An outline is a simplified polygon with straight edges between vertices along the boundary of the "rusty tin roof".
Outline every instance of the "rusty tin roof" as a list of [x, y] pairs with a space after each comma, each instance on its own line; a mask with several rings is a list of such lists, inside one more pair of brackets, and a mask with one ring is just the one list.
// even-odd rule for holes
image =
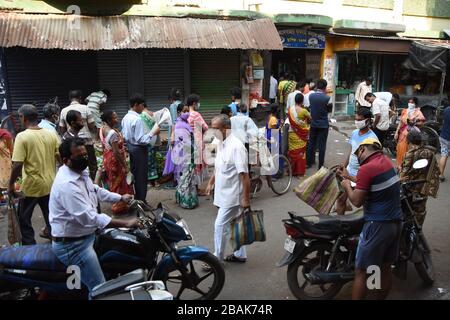
[[104, 16], [98, 17], [52, 14], [28, 14], [13, 12], [0, 12], [0, 47], [8, 47], [19, 46], [29, 48], [79, 50], [106, 50], [121, 49], [152, 48], [226, 49], [282, 50], [282, 43], [272, 19], [241, 20], [228, 20], [160, 17], [130, 16]]

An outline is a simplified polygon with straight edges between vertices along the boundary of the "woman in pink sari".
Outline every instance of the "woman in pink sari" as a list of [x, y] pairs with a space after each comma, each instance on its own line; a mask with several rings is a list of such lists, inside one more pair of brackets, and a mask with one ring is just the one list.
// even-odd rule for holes
[[[206, 174], [207, 165], [205, 161], [203, 153], [204, 151], [205, 145], [203, 141], [203, 137], [205, 133], [208, 129], [208, 126], [201, 115], [198, 111], [200, 107], [200, 97], [195, 94], [190, 94], [187, 99], [187, 105], [189, 108], [189, 116], [188, 121], [189, 125], [193, 128], [194, 132], [194, 140], [197, 151], [198, 149], [197, 157], [195, 161], [196, 166], [195, 171], [197, 186], [197, 188], [203, 183], [204, 177]], [[198, 192], [200, 196], [206, 195], [202, 192]]]

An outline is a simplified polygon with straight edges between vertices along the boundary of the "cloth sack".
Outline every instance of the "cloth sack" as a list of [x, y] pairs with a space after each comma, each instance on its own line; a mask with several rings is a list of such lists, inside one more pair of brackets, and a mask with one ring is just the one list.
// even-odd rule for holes
[[254, 210], [248, 209], [242, 211], [242, 213], [231, 221], [230, 228], [231, 235], [230, 239], [231, 245], [234, 251], [239, 250], [241, 246], [247, 245], [251, 244], [256, 241], [262, 242], [266, 241], [266, 234], [264, 226], [263, 215], [263, 210]]
[[294, 190], [297, 196], [307, 204], [314, 208], [319, 214], [329, 214], [333, 206], [337, 199], [342, 193], [341, 187], [336, 177], [336, 172], [325, 167], [322, 167], [319, 171], [302, 182]]

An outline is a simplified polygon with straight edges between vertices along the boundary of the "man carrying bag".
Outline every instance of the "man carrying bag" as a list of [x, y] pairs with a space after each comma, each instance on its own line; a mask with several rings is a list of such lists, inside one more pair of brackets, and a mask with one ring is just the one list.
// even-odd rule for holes
[[243, 143], [231, 131], [231, 126], [230, 119], [225, 115], [219, 115], [212, 120], [210, 130], [212, 130], [215, 137], [219, 142], [217, 145], [217, 152], [215, 160], [215, 174], [211, 177], [205, 193], [210, 194], [214, 187], [214, 205], [219, 208], [217, 217], [215, 223], [214, 240], [215, 248], [214, 254], [220, 260], [242, 263], [246, 262], [247, 257], [245, 247], [243, 246], [232, 254], [224, 258], [224, 254], [226, 245], [230, 222], [241, 214], [241, 207], [245, 210], [250, 208], [250, 181], [248, 171], [248, 158], [247, 151]]

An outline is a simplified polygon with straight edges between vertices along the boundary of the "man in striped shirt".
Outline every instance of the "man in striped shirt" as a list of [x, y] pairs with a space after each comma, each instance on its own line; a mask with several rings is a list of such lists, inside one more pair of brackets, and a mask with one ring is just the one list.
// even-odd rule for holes
[[103, 110], [102, 109], [111, 95], [110, 91], [106, 89], [102, 89], [102, 90], [97, 91], [90, 94], [86, 99], [86, 101], [87, 105], [91, 112], [94, 118], [95, 124], [98, 131], [102, 126], [101, 115]]
[[361, 167], [357, 173], [355, 190], [351, 188], [350, 180], [343, 180], [342, 185], [350, 201], [357, 207], [364, 205], [364, 213], [365, 223], [359, 239], [355, 264], [356, 269], [352, 295], [352, 299], [363, 299], [367, 291], [367, 273], [369, 269], [378, 268], [381, 272], [381, 287], [377, 294], [379, 299], [385, 299], [391, 287], [392, 277], [391, 265], [396, 261], [398, 252], [402, 215], [400, 201], [400, 182], [391, 160], [383, 154], [380, 142], [373, 138], [368, 138], [363, 141], [355, 152]]

